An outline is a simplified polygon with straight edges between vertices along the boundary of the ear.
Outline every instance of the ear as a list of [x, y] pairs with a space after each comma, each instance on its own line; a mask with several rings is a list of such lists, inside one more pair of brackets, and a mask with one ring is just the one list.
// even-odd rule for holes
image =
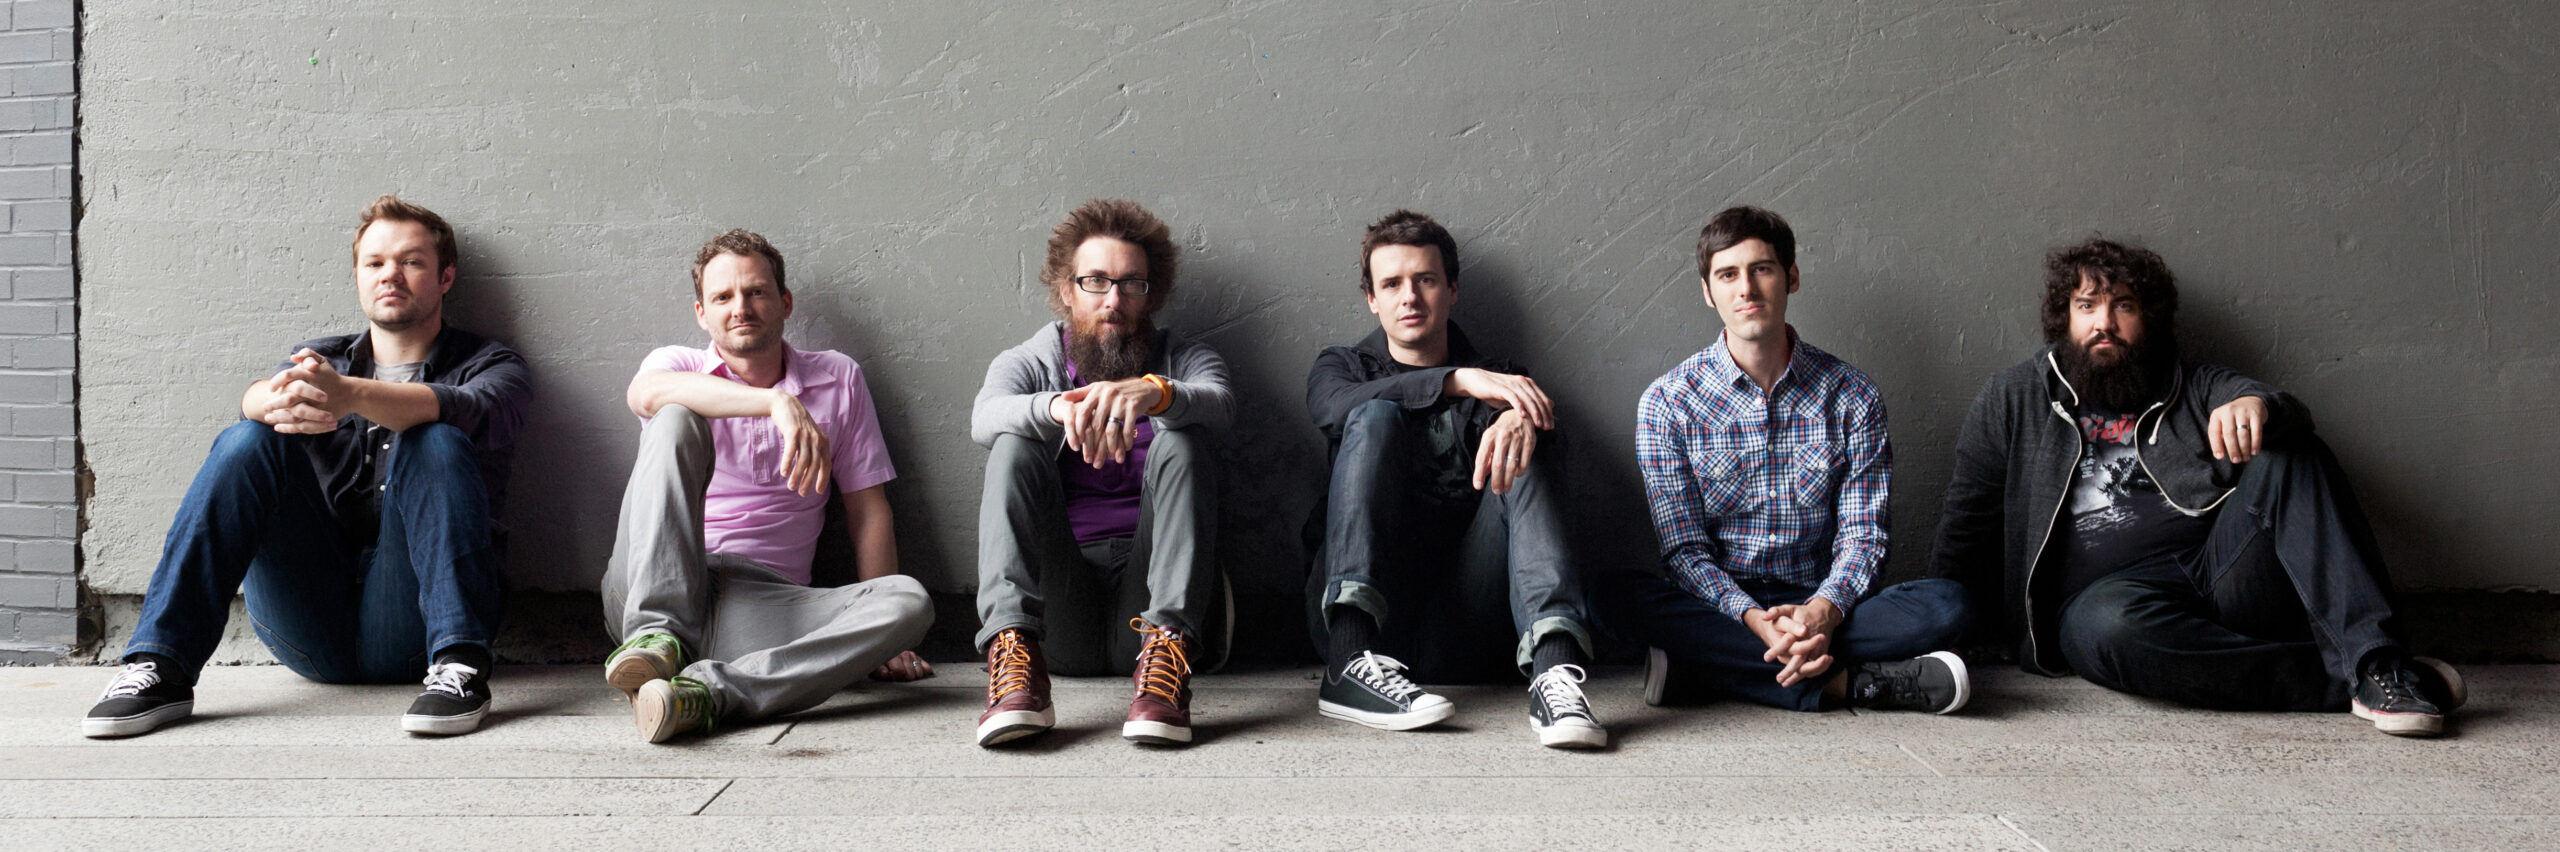
[[782, 318], [787, 320], [793, 311], [794, 299], [792, 292], [786, 289], [781, 292]]
[[448, 293], [457, 278], [458, 269], [456, 265], [446, 264], [440, 273], [440, 281], [439, 290], [440, 294]]
[[1706, 303], [1710, 308], [1715, 308], [1716, 304], [1712, 294], [1712, 286], [1710, 281], [1704, 276], [1700, 276], [1700, 282], [1703, 296]]
[[1787, 269], [1788, 283], [1788, 294], [1796, 293], [1800, 286], [1800, 280], [1798, 268], [1792, 265]]

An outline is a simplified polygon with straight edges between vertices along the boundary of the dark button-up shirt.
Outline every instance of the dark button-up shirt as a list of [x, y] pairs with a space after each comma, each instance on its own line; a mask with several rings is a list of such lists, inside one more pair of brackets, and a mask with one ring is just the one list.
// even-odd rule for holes
[[[416, 381], [428, 385], [438, 399], [438, 422], [456, 427], [469, 438], [477, 455], [492, 514], [493, 529], [504, 529], [498, 522], [516, 441], [524, 424], [530, 397], [530, 373], [522, 357], [501, 343], [448, 325], [440, 332]], [[333, 517], [354, 541], [369, 542], [378, 529], [380, 479], [387, 470], [392, 432], [358, 415], [343, 416], [336, 431], [308, 436], [307, 449]], [[335, 370], [350, 377], [373, 378], [376, 366], [368, 332], [309, 340], [295, 346], [293, 351], [309, 348], [328, 360]], [[278, 370], [292, 366], [290, 352]]]

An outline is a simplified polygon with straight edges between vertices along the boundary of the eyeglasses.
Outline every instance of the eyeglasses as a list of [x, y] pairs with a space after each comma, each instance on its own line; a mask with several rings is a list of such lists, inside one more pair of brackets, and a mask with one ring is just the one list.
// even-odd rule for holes
[[1097, 275], [1085, 275], [1071, 279], [1081, 291], [1096, 294], [1108, 293], [1116, 284], [1122, 294], [1135, 296], [1149, 294], [1151, 282], [1143, 278], [1126, 278], [1118, 279]]

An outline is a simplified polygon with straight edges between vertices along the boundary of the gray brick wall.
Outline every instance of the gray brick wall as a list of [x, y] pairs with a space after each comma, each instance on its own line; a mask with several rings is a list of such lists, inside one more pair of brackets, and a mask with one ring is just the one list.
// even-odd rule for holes
[[43, 663], [60, 659], [78, 640], [79, 583], [75, 555], [80, 522], [74, 371], [76, 360], [73, 175], [76, 92], [76, 9], [73, 0], [25, 0], [0, 4], [0, 663]]

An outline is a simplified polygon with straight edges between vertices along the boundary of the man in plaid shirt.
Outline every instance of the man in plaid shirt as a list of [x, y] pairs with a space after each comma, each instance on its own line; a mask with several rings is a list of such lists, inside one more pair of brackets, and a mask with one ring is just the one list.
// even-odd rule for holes
[[1637, 450], [1667, 575], [1635, 571], [1601, 579], [1604, 617], [1620, 634], [1649, 646], [1644, 698], [1652, 705], [1729, 694], [1777, 707], [1810, 711], [1846, 706], [1948, 713], [1962, 707], [1971, 691], [1966, 666], [1949, 648], [1967, 624], [1963, 587], [1935, 578], [1871, 590], [1887, 551], [1891, 457], [1882, 394], [1864, 373], [1798, 338], [1784, 318], [1789, 297], [1800, 288], [1792, 229], [1776, 213], [1747, 205], [1721, 211], [1701, 230], [1698, 251], [1704, 296], [1725, 324], [1719, 340], [1652, 383], [1639, 404]]

